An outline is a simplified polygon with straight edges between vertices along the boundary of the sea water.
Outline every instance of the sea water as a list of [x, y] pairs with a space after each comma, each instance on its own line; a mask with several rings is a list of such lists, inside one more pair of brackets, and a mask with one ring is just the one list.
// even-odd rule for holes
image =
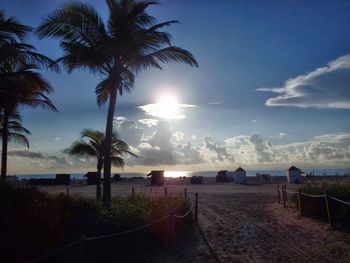
[[[165, 171], [165, 177], [174, 177], [174, 178], [183, 176], [188, 177], [196, 176], [211, 177], [215, 177], [218, 171]], [[341, 176], [346, 175], [350, 175], [350, 168], [346, 169], [303, 169], [302, 171], [308, 174], [321, 175], [337, 175]], [[269, 174], [273, 176], [286, 176], [286, 170], [246, 170], [247, 176], [256, 176], [257, 173], [264, 174]], [[56, 174], [19, 174], [15, 176], [17, 176], [19, 180], [26, 179], [55, 178]], [[147, 172], [143, 173], [127, 173], [121, 172], [123, 173], [118, 173], [122, 177], [126, 178], [139, 177], [146, 177], [148, 173]], [[77, 179], [79, 180], [84, 179], [84, 173], [71, 173], [71, 179]], [[114, 174], [112, 172], [112, 177]]]

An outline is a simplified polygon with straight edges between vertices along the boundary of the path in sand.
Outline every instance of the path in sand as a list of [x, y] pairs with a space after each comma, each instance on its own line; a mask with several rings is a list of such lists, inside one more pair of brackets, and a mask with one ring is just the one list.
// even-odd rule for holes
[[[202, 193], [199, 200], [199, 220], [207, 239], [219, 258], [221, 262], [350, 262], [350, 235], [336, 231], [329, 230], [326, 224], [316, 222], [306, 218], [300, 218], [294, 209], [282, 209], [277, 203], [274, 195], [261, 193], [257, 194], [248, 193], [230, 194], [206, 194]], [[201, 246], [197, 255], [198, 262], [202, 262], [206, 257], [208, 262], [213, 262], [213, 258], [208, 260], [206, 248]]]

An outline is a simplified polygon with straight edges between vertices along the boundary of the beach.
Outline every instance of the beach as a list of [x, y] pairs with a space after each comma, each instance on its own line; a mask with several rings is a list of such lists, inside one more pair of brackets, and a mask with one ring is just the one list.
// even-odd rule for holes
[[[331, 229], [328, 224], [300, 216], [297, 209], [293, 207], [283, 208], [277, 201], [277, 184], [264, 184], [252, 183], [245, 185], [230, 183], [216, 183], [214, 178], [207, 178], [202, 185], [191, 185], [187, 179], [178, 179], [172, 178], [166, 180], [165, 186], [151, 187], [148, 180], [123, 181], [112, 183], [112, 196], [130, 196], [134, 187], [134, 193], [155, 196], [165, 196], [165, 190], [168, 195], [184, 195], [185, 187], [189, 198], [194, 199], [194, 193], [198, 193], [199, 199], [199, 224], [204, 234], [204, 239], [200, 232], [193, 242], [184, 239], [182, 253], [174, 258], [174, 254], [168, 258], [168, 262], [215, 262], [215, 256], [222, 262], [350, 262], [350, 234]], [[95, 197], [95, 186], [75, 184], [70, 187], [69, 194], [90, 197]], [[66, 193], [66, 186], [43, 186], [39, 189], [53, 193]], [[296, 189], [296, 184], [287, 184], [288, 190]], [[208, 243], [212, 249], [212, 254], [208, 247]]]

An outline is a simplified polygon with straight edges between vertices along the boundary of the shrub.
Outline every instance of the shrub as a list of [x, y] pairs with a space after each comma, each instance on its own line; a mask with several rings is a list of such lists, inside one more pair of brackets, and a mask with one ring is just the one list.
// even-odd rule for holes
[[[300, 187], [301, 192], [312, 195], [322, 195], [327, 192], [329, 196], [348, 202], [350, 202], [350, 184], [330, 183], [324, 183], [319, 185], [309, 185]], [[325, 198], [318, 198], [308, 197], [301, 194], [301, 200], [303, 215], [324, 221], [328, 221]], [[328, 201], [332, 219], [334, 225], [336, 225], [350, 229], [350, 206], [339, 202], [328, 197]], [[297, 199], [295, 195], [292, 199], [293, 202], [297, 204]]]
[[[140, 195], [124, 198], [119, 197], [113, 199], [110, 208], [106, 208], [94, 200], [81, 197], [69, 198], [62, 194], [52, 195], [39, 191], [35, 188], [13, 188], [9, 186], [0, 186], [0, 252], [3, 259], [9, 258], [13, 262], [22, 262], [39, 255], [42, 255], [72, 241], [79, 240], [83, 234], [87, 237], [105, 235], [135, 228], [152, 222], [167, 215], [172, 211], [176, 214], [184, 214], [190, 207], [190, 203], [181, 197], [147, 197]], [[113, 239], [107, 239], [89, 243], [88, 248], [96, 246], [96, 249], [87, 249], [92, 258], [102, 262], [101, 255], [101, 250], [110, 249], [110, 253], [114, 253], [117, 248], [119, 252], [118, 257], [123, 257], [127, 250], [132, 254], [136, 254], [130, 250], [131, 244], [136, 247], [135, 243], [142, 248], [152, 246], [148, 249], [155, 249], [171, 240], [171, 229], [169, 220], [164, 220], [158, 224], [133, 234]], [[183, 222], [191, 222], [191, 217], [189, 220], [177, 222], [177, 234], [185, 229]], [[67, 257], [72, 257], [76, 254], [77, 248], [73, 248], [63, 253], [68, 253]]]

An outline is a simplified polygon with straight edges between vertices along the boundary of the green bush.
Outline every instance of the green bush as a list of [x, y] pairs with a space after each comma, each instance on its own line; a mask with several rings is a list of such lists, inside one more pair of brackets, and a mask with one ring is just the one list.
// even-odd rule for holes
[[[67, 198], [64, 194], [52, 195], [39, 191], [35, 188], [13, 188], [9, 186], [0, 186], [0, 252], [3, 259], [11, 259], [11, 262], [22, 262], [39, 255], [42, 255], [72, 241], [79, 240], [83, 234], [88, 237], [106, 235], [135, 228], [152, 222], [167, 215], [172, 211], [175, 214], [184, 214], [190, 207], [190, 203], [181, 197], [146, 197], [141, 195], [125, 198], [118, 197], [113, 199], [110, 208], [105, 208], [95, 200], [79, 197]], [[109, 239], [89, 243], [89, 247], [96, 245], [96, 249], [89, 249], [89, 255], [97, 261], [101, 261], [100, 250], [110, 248], [111, 253], [117, 249], [122, 255], [118, 254], [119, 258], [128, 251], [132, 254], [129, 246], [149, 247], [153, 249], [167, 243], [171, 238], [171, 230], [169, 218], [139, 232], [113, 239], [113, 246]], [[177, 233], [181, 233], [192, 222], [191, 218], [176, 222]], [[77, 248], [63, 252], [68, 254], [67, 257], [72, 257], [76, 254]]]
[[[329, 197], [330, 196], [350, 203], [350, 184], [332, 183], [324, 183], [319, 185], [309, 185], [300, 187], [301, 192], [311, 195], [322, 195], [327, 192]], [[301, 195], [301, 203], [302, 207], [303, 215], [324, 221], [328, 221], [325, 198], [315, 198]], [[329, 208], [331, 213], [332, 220], [334, 225], [350, 229], [350, 206], [339, 202], [328, 197]], [[291, 200], [297, 204], [297, 200], [296, 196]]]

